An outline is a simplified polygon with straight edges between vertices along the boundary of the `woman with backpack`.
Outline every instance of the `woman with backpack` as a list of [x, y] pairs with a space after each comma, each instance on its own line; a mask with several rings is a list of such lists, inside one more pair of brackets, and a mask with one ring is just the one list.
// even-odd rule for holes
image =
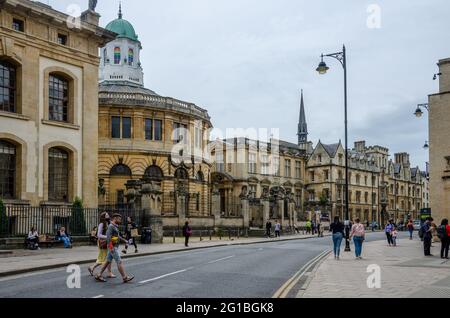
[[450, 228], [448, 219], [443, 219], [441, 223], [441, 226], [439, 226], [438, 231], [439, 237], [441, 241], [441, 259], [449, 259], [450, 236]]
[[[135, 253], [138, 253], [138, 250], [136, 242], [136, 234], [138, 233], [135, 233], [138, 228], [135, 222], [133, 222], [132, 217], [129, 216], [127, 219], [127, 222], [125, 230], [125, 237], [129, 244], [134, 246], [135, 248]], [[124, 250], [121, 252], [125, 254], [127, 253], [128, 245], [126, 245]]]

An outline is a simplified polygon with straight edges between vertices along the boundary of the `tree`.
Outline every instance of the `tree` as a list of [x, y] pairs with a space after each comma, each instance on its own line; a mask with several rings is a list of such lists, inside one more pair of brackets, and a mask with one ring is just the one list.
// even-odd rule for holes
[[327, 196], [324, 194], [322, 194], [322, 195], [319, 200], [320, 200], [320, 206], [325, 207], [327, 206], [329, 201]]
[[0, 198], [0, 235], [3, 235], [8, 234], [8, 221], [6, 213], [6, 209], [4, 205], [2, 200]]
[[84, 215], [83, 204], [81, 198], [76, 197], [72, 205], [72, 216], [70, 219], [69, 226], [69, 230], [71, 235], [77, 235], [79, 236], [86, 235], [86, 224]]

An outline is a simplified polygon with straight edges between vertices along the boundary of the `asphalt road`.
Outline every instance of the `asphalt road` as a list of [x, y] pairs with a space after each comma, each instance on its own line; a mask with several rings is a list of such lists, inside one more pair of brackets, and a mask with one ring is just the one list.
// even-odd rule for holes
[[[80, 288], [68, 289], [66, 282], [69, 275], [64, 268], [28, 274], [0, 279], [0, 297], [5, 298], [114, 298], [119, 296], [125, 298], [269, 298], [304, 265], [324, 251], [332, 249], [331, 237], [286, 241], [251, 245], [222, 247], [150, 256], [125, 260], [124, 264], [128, 273], [135, 275], [135, 280], [128, 284], [123, 284], [120, 278], [109, 279], [107, 283], [98, 283], [88, 274], [87, 266], [81, 266], [81, 283]], [[369, 233], [367, 241], [384, 239], [383, 233]], [[114, 273], [118, 274], [117, 270], [113, 264]]]

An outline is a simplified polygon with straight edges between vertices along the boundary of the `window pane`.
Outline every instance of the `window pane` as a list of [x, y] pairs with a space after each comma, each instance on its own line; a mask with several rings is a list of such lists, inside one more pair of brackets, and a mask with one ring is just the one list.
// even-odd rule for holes
[[62, 77], [54, 75], [50, 75], [49, 80], [49, 120], [63, 121], [66, 122], [68, 121], [68, 115], [67, 117], [68, 109], [68, 81]]
[[129, 117], [123, 117], [122, 120], [122, 137], [123, 139], [127, 139], [131, 138], [131, 118]]
[[15, 181], [16, 159], [16, 149], [14, 145], [4, 141], [0, 141], [0, 197], [7, 199], [13, 199], [15, 196]]
[[152, 119], [145, 119], [145, 136], [146, 140], [152, 140], [153, 138], [153, 123]]
[[112, 117], [111, 126], [111, 137], [114, 138], [120, 138], [120, 117], [114, 116]]
[[49, 201], [66, 202], [68, 201], [68, 153], [63, 150], [56, 148], [51, 148], [49, 151], [49, 176], [48, 189]]
[[154, 140], [159, 141], [163, 140], [162, 139], [162, 121], [160, 120], [154, 120]]
[[0, 110], [10, 112], [16, 112], [16, 107], [15, 103], [16, 99], [16, 72], [15, 67], [11, 64], [7, 62], [3, 61], [4, 62], [0, 62]]

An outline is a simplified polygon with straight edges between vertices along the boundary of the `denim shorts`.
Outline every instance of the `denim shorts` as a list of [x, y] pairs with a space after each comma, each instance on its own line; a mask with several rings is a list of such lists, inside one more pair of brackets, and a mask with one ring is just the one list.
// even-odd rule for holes
[[113, 251], [109, 250], [108, 249], [108, 253], [106, 259], [108, 262], [112, 262], [114, 259], [119, 265], [122, 262], [121, 259], [120, 253], [118, 248], [114, 246]]

